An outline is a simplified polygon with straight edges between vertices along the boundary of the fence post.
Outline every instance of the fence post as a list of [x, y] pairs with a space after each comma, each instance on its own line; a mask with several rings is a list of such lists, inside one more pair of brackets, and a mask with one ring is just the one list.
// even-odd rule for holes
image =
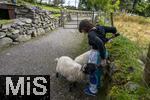
[[147, 60], [144, 71], [144, 79], [147, 85], [150, 86], [150, 43], [149, 46], [147, 57]]
[[61, 19], [60, 24], [61, 22], [61, 27], [64, 27], [64, 21], [63, 16], [64, 18], [64, 13], [62, 9], [61, 10]]
[[94, 9], [92, 12], [92, 23], [94, 23]]
[[77, 29], [79, 25], [78, 19], [79, 21], [79, 14], [78, 16], [79, 12], [77, 12]]

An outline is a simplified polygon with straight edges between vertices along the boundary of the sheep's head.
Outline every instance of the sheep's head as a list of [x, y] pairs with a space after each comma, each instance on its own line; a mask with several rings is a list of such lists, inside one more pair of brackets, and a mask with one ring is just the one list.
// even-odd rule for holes
[[90, 63], [86, 63], [88, 64], [83, 65], [81, 69], [82, 72], [83, 70], [83, 73], [87, 74], [91, 74], [96, 71], [96, 70], [98, 66], [96, 64]]

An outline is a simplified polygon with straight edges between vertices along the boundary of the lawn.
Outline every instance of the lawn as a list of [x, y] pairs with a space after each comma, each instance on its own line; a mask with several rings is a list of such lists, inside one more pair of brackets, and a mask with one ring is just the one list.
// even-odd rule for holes
[[13, 22], [13, 20], [0, 20], [0, 24], [8, 24]]
[[121, 16], [115, 16], [115, 25], [119, 31], [119, 32], [123, 33], [123, 35], [130, 39], [130, 40], [135, 42], [141, 47], [144, 49], [145, 48], [149, 48], [147, 47], [150, 42], [150, 18], [146, 18], [139, 16], [128, 16], [124, 14], [119, 15]]

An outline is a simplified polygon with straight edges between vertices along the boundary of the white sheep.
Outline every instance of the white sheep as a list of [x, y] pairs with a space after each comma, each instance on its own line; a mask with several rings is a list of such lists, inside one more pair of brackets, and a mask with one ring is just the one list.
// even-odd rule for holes
[[75, 61], [80, 64], [83, 65], [88, 63], [88, 61], [91, 50], [88, 51], [82, 54], [75, 58]]
[[82, 66], [83, 65], [79, 64], [69, 57], [65, 56], [63, 56], [59, 58], [54, 59], [57, 61], [56, 72], [56, 76], [58, 77], [59, 75], [58, 74], [62, 75], [63, 76], [69, 81], [71, 82], [69, 89], [70, 91], [73, 86], [74, 88], [75, 83], [77, 82], [81, 82], [86, 80], [86, 74], [90, 74], [89, 73], [94, 71], [96, 67], [97, 66], [93, 67], [93, 64], [89, 63]]
[[79, 64], [69, 57], [65, 56], [63, 56], [59, 58], [56, 58], [57, 62], [56, 72], [58, 75], [58, 73], [65, 77], [65, 78], [71, 82], [80, 81], [84, 80], [85, 76], [85, 75], [82, 70], [82, 66], [83, 65]]

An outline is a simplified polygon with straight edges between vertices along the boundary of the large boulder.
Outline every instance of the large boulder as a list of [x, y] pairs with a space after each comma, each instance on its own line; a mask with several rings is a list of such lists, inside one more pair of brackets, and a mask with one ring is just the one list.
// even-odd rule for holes
[[0, 48], [7, 46], [11, 44], [12, 44], [13, 41], [11, 41], [13, 40], [7, 37], [3, 37], [5, 38], [0, 39]]
[[0, 32], [0, 39], [5, 37], [6, 35], [6, 33], [4, 32]]
[[16, 37], [16, 41], [19, 42], [23, 42], [27, 41], [31, 39], [31, 35], [19, 35], [17, 39]]

